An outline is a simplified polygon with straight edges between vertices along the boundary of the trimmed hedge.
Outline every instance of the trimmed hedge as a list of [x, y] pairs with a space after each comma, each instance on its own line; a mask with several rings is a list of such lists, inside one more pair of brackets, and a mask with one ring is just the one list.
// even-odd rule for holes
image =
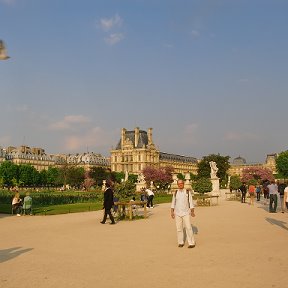
[[[67, 192], [50, 191], [46, 192], [30, 192], [30, 196], [32, 197], [33, 201], [33, 205], [40, 206], [54, 205], [71, 204], [78, 203], [95, 202], [99, 202], [103, 201], [103, 193], [99, 192]], [[0, 203], [5, 204], [11, 204], [14, 193], [10, 191], [0, 191]], [[25, 196], [25, 192], [20, 192], [20, 197], [23, 199]]]

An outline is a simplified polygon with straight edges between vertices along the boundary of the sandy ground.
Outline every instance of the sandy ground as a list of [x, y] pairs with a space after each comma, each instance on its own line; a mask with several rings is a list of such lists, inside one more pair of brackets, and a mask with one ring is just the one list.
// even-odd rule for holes
[[269, 214], [263, 204], [250, 205], [221, 199], [218, 206], [196, 208], [196, 216], [193, 221], [197, 246], [193, 249], [187, 249], [187, 244], [182, 248], [177, 248], [175, 223], [170, 217], [170, 204], [161, 204], [149, 210], [149, 218], [145, 220], [121, 221], [115, 225], [101, 224], [102, 211], [52, 216], [31, 216], [19, 217], [8, 215], [0, 215], [1, 236], [0, 241], [0, 288], [21, 288], [72, 287], [82, 288], [99, 287], [182, 287], [199, 287], [264, 288], [268, 287], [279, 288], [287, 287], [288, 275], [287, 249], [288, 245], [288, 213]]

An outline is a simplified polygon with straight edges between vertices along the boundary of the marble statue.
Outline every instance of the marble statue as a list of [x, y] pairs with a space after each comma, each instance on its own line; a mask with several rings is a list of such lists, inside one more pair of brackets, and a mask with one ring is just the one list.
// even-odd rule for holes
[[213, 161], [211, 161], [209, 162], [211, 170], [210, 175], [211, 179], [215, 178], [219, 178], [217, 176], [218, 167], [217, 169], [217, 163]]

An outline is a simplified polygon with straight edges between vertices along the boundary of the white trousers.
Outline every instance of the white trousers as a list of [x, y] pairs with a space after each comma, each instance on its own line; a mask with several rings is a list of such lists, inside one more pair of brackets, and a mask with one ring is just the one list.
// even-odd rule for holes
[[191, 215], [186, 215], [181, 217], [176, 215], [175, 216], [176, 228], [177, 232], [177, 236], [178, 244], [184, 244], [184, 228], [185, 228], [188, 245], [195, 245], [195, 241], [191, 223]]

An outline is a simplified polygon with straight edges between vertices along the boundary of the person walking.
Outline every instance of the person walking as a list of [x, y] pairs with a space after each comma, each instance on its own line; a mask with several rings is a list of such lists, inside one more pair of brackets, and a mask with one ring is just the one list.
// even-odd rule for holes
[[257, 201], [260, 201], [261, 193], [261, 188], [260, 184], [257, 184], [256, 189], [256, 197]]
[[191, 192], [184, 189], [184, 181], [180, 179], [177, 182], [178, 188], [175, 193], [173, 193], [172, 201], [171, 206], [171, 216], [174, 220], [175, 218], [177, 234], [178, 247], [184, 247], [184, 228], [185, 228], [188, 245], [188, 248], [194, 248], [196, 246], [192, 228], [190, 216], [195, 217], [193, 201], [192, 197]]
[[284, 195], [284, 191], [286, 187], [286, 183], [283, 181], [279, 182], [277, 182], [278, 188], [279, 197], [278, 199], [280, 204], [281, 212], [284, 213], [285, 209]]
[[267, 187], [269, 191], [269, 196], [270, 200], [269, 205], [269, 212], [272, 213], [276, 213], [277, 211], [278, 192], [278, 187], [274, 180], [272, 180], [270, 184]]
[[267, 205], [268, 203], [269, 196], [269, 192], [268, 185], [271, 183], [267, 180], [265, 181], [263, 181], [263, 186], [262, 184], [263, 189], [264, 203], [264, 205]]
[[241, 183], [243, 184], [239, 187], [239, 189], [241, 192], [241, 203], [245, 203], [246, 201], [246, 199], [247, 187], [245, 183]]
[[145, 191], [147, 194], [148, 198], [147, 203], [147, 207], [149, 208], [153, 208], [153, 204], [154, 192], [150, 189], [146, 188]]
[[250, 205], [254, 206], [252, 205], [254, 205], [255, 193], [255, 189], [256, 191], [255, 185], [251, 184], [250, 184], [248, 188], [250, 199]]
[[106, 223], [107, 216], [108, 214], [111, 221], [110, 225], [111, 224], [115, 224], [115, 221], [113, 216], [111, 212], [111, 210], [114, 204], [113, 198], [114, 198], [112, 187], [112, 182], [111, 180], [107, 180], [105, 184], [106, 188], [105, 192], [104, 193], [104, 201], [103, 205], [104, 213], [103, 220], [99, 223], [104, 224]]

